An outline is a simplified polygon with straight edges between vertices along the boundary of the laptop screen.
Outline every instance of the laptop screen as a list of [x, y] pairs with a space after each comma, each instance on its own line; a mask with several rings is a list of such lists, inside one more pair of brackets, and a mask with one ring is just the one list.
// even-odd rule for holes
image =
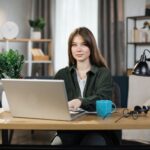
[[2, 83], [4, 88], [10, 109], [11, 112], [14, 117], [22, 117], [35, 118], [46, 119], [65, 120], [70, 120], [72, 119], [69, 112], [67, 95], [66, 92], [65, 85], [63, 80], [52, 80], [32, 79], [2, 79]]

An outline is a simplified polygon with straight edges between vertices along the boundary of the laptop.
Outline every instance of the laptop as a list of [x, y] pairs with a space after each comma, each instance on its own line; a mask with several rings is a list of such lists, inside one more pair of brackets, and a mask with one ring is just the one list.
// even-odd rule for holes
[[11, 113], [12, 113], [13, 117], [35, 118], [43, 119], [64, 120], [71, 120], [75, 119], [84, 114], [85, 114], [85, 110], [74, 111], [76, 112], [70, 111], [72, 112], [69, 111], [68, 102], [64, 81], [62, 80], [54, 80], [34, 79], [2, 79], [3, 88], [4, 88]]

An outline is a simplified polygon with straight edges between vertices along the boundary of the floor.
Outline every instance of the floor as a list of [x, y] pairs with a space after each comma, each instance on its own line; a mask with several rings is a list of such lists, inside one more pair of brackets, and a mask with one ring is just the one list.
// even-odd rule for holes
[[[14, 130], [13, 136], [11, 142], [11, 144], [22, 144], [37, 145], [50, 145], [51, 142], [56, 132], [54, 131], [42, 131], [34, 130], [32, 133], [31, 130]], [[1, 139], [1, 135], [0, 138], [0, 143], [2, 142]]]

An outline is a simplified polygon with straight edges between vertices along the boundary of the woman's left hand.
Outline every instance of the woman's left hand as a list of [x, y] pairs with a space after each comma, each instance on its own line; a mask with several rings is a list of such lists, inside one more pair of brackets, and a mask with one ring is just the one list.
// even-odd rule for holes
[[81, 105], [81, 100], [79, 99], [74, 99], [68, 102], [69, 108], [70, 109], [74, 111], [76, 111]]

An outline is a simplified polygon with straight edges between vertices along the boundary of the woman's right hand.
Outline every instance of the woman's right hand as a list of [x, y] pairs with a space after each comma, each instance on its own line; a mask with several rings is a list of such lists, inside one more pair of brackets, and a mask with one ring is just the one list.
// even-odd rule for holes
[[79, 99], [74, 99], [70, 101], [69, 100], [68, 105], [70, 110], [75, 111], [79, 108], [80, 108], [81, 104], [81, 100]]

